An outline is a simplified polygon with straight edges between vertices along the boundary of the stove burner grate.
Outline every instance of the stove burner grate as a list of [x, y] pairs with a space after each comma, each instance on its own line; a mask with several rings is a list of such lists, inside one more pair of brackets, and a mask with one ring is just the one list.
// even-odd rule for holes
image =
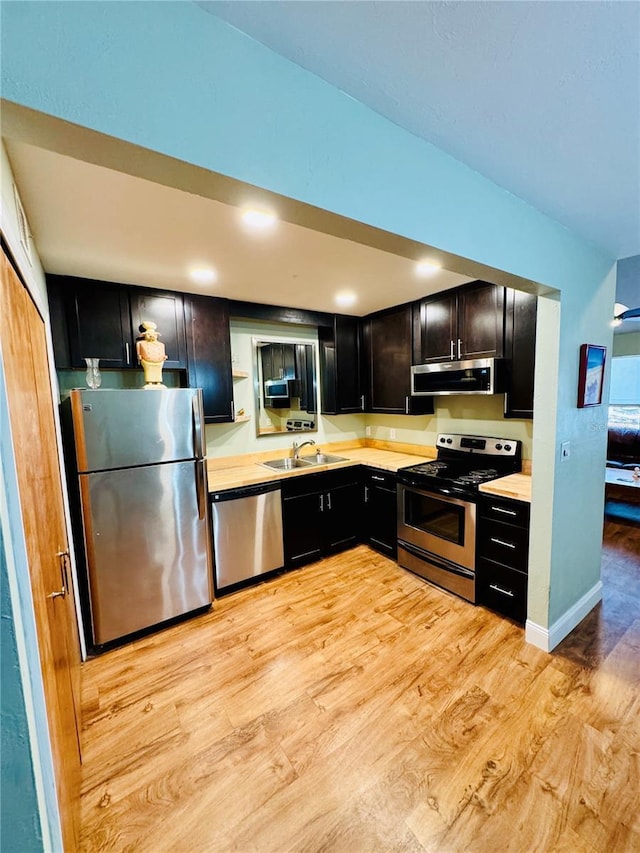
[[490, 468], [488, 469], [482, 469], [472, 470], [468, 472], [467, 476], [472, 477], [483, 478], [492, 477], [496, 477], [500, 474], [496, 469]]

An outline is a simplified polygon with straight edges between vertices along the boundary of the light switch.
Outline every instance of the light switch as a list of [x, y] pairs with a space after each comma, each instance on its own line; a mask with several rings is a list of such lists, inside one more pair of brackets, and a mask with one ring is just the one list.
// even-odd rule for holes
[[396, 430], [393, 428], [391, 428], [390, 431], [390, 440], [395, 440], [396, 438]]
[[561, 443], [561, 461], [566, 461], [570, 457], [571, 453], [570, 442], [569, 441]]

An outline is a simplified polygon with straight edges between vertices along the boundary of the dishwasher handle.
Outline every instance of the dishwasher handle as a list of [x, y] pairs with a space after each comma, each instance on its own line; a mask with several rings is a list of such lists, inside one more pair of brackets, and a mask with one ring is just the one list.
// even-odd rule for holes
[[271, 492], [279, 491], [281, 487], [278, 481], [273, 483], [266, 483], [230, 489], [222, 491], [212, 491], [210, 494], [210, 501], [216, 503], [252, 497]]

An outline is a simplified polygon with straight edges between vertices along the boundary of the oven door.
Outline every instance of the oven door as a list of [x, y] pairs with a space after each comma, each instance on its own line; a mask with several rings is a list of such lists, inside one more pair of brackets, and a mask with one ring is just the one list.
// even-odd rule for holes
[[476, 505], [472, 502], [424, 491], [415, 487], [398, 484], [398, 539], [464, 568], [475, 571]]

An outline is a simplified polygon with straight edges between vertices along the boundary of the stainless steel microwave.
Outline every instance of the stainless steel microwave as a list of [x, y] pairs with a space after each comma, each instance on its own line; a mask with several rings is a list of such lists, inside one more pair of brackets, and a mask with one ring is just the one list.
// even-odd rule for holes
[[461, 361], [453, 361], [412, 366], [411, 371], [411, 394], [418, 396], [422, 395], [495, 394], [504, 391], [501, 360], [492, 358]]
[[288, 380], [284, 379], [282, 380], [267, 380], [264, 382], [265, 396], [271, 398], [286, 398], [290, 396], [290, 393]]

